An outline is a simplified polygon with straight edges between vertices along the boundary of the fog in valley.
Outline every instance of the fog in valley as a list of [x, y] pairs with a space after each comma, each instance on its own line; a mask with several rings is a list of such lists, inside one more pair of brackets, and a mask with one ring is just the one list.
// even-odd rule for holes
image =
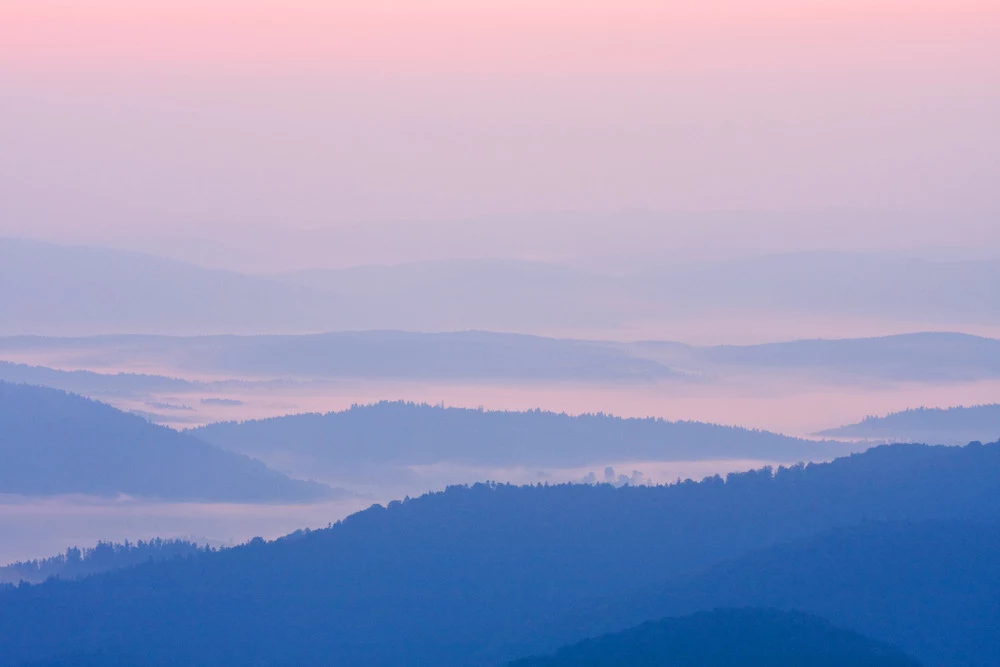
[[[369, 505], [481, 479], [520, 484], [577, 482], [662, 484], [757, 468], [825, 460], [881, 442], [918, 439], [931, 442], [990, 441], [1000, 435], [1000, 420], [980, 420], [975, 427], [921, 433], [905, 428], [864, 431], [837, 428], [910, 408], [990, 404], [1000, 396], [1000, 342], [963, 334], [921, 334], [872, 339], [837, 339], [740, 346], [693, 346], [675, 342], [554, 339], [482, 332], [447, 334], [361, 332], [323, 335], [176, 337], [151, 336], [9, 337], [0, 339], [0, 382], [45, 385], [100, 400], [143, 421], [168, 427], [255, 459], [290, 478], [315, 480], [343, 493], [342, 498], [230, 503], [165, 502], [124, 491], [89, 498], [47, 490], [45, 497], [6, 494], [1, 502], [8, 560], [40, 557], [69, 544], [192, 536], [228, 545], [257, 535], [275, 538], [298, 528], [319, 528]], [[561, 453], [545, 438], [535, 445], [552, 456], [495, 455], [537, 428], [526, 425], [499, 437], [488, 423], [463, 431], [456, 420], [463, 413], [486, 416], [534, 410], [571, 416], [612, 415], [616, 418], [727, 425], [788, 436], [795, 446], [775, 449], [744, 435], [722, 433], [653, 435], [656, 447], [634, 450], [635, 436], [622, 431], [584, 457], [570, 453], [583, 444], [584, 430], [554, 436], [575, 444]], [[349, 418], [385, 401], [402, 401], [429, 413], [441, 413], [439, 426], [400, 423], [388, 403], [375, 431], [358, 431]], [[345, 426], [330, 425], [311, 448], [296, 446], [304, 435], [272, 418], [305, 414], [340, 413]], [[415, 438], [454, 440], [448, 448], [423, 451]], [[255, 422], [272, 429], [274, 437], [249, 446]], [[414, 455], [378, 455], [380, 448], [397, 442]], [[353, 447], [370, 449], [371, 458], [333, 455]]]

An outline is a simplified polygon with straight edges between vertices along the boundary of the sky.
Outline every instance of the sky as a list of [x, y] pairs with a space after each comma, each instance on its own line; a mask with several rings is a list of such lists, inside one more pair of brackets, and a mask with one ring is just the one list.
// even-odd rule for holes
[[1000, 245], [1000, 2], [976, 0], [706, 0], [696, 3], [673, 0], [327, 0], [3, 0], [0, 17], [0, 234], [139, 249], [241, 270], [264, 271], [471, 256], [510, 256], [624, 265], [666, 257], [709, 257], [792, 250], [859, 249], [975, 253]]

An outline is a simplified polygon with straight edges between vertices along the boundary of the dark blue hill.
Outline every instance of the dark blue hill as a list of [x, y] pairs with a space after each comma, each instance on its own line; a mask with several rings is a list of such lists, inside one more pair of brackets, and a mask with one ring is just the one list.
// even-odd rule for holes
[[576, 604], [573, 608], [532, 625], [527, 641], [490, 650], [507, 650], [509, 656], [527, 653], [544, 654], [583, 636], [598, 636], [654, 619], [725, 607], [756, 607], [803, 611], [829, 620], [839, 627], [851, 629], [896, 646], [929, 664], [984, 667], [1000, 663], [1000, 523], [992, 522], [937, 521], [897, 522], [866, 521], [755, 550], [711, 567], [688, 580], [644, 586], [630, 593]]
[[523, 659], [512, 663], [510, 667], [727, 667], [735, 665], [749, 667], [919, 667], [920, 663], [897, 650], [853, 632], [836, 628], [823, 619], [799, 613], [756, 609], [726, 609], [644, 623], [634, 628], [588, 640], [561, 649], [552, 656]]
[[[963, 447], [887, 446], [829, 463], [742, 474], [667, 487], [622, 487], [573, 485], [521, 487], [484, 485], [461, 487], [361, 512], [327, 529], [175, 561], [145, 565], [72, 582], [54, 581], [0, 593], [0, 664], [99, 651], [136, 654], [172, 665], [280, 665], [333, 664], [382, 666], [491, 664], [538, 652], [530, 649], [511, 654], [572, 609], [638, 589], [654, 589], [755, 549], [866, 521], [928, 521], [996, 522], [1000, 516], [1000, 444]], [[893, 575], [881, 569], [854, 573], [846, 566], [838, 576], [863, 588], [871, 574]], [[670, 601], [711, 604], [713, 596], [681, 598], [679, 593], [663, 602], [654, 595], [649, 610]], [[581, 634], [560, 638], [560, 645], [595, 634], [581, 625]], [[864, 627], [850, 628], [882, 640]], [[932, 577], [937, 563], [924, 561]]]

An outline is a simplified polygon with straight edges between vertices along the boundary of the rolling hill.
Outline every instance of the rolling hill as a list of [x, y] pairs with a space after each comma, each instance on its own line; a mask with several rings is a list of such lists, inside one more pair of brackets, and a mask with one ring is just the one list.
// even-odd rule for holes
[[1000, 403], [965, 407], [937, 408], [917, 408], [894, 413], [884, 416], [870, 416], [857, 423], [821, 431], [819, 435], [838, 438], [854, 438], [870, 440], [928, 442], [943, 444], [955, 444], [977, 440], [990, 441], [1000, 435]]
[[546, 653], [583, 635], [596, 636], [636, 625], [646, 620], [683, 615], [723, 607], [759, 607], [806, 612], [897, 646], [930, 664], [981, 667], [996, 664], [1000, 656], [1000, 525], [996, 514], [985, 521], [937, 520], [883, 522], [866, 520], [859, 524], [841, 526], [748, 552], [716, 564], [688, 579], [649, 585], [626, 594], [587, 601], [530, 628], [532, 638], [512, 649], [515, 653]]
[[[962, 447], [886, 446], [829, 463], [740, 474], [665, 487], [475, 485], [370, 508], [324, 530], [297, 533], [269, 544], [261, 540], [220, 552], [119, 570], [72, 582], [54, 581], [0, 591], [0, 662], [14, 663], [102, 651], [141, 655], [168, 664], [231, 665], [289, 665], [331, 662], [376, 666], [417, 665], [489, 665], [538, 653], [539, 632], [574, 609], [592, 611], [595, 600], [624, 597], [630, 591], [661, 591], [718, 563], [785, 542], [868, 521], [994, 523], [1000, 518], [1000, 443]], [[898, 617], [872, 617], [859, 607], [851, 624], [837, 624], [880, 640], [913, 624], [914, 616], [901, 604], [924, 590], [911, 588], [913, 571], [935, 581], [938, 553], [877, 548], [872, 551], [852, 538], [845, 545], [874, 558], [846, 560], [831, 581], [851, 581], [858, 601], [889, 594], [880, 604], [896, 607]], [[768, 583], [790, 571], [779, 563], [752, 565], [761, 574], [724, 600], [758, 594], [765, 606], [781, 606], [775, 596], [794, 600], [795, 590], [770, 589]], [[930, 538], [957, 555], [939, 564], [972, 563], [979, 568], [953, 574], [975, 580], [996, 569], [991, 550]], [[919, 611], [965, 603], [951, 589], [930, 587]], [[721, 584], [697, 599], [698, 589], [688, 589], [688, 600], [713, 607], [729, 590]], [[574, 637], [545, 632], [544, 637], [561, 645], [599, 634], [588, 630]], [[839, 565], [836, 558], [810, 558], [815, 572]], [[898, 579], [892, 565], [907, 557], [914, 562]], [[975, 623], [981, 632], [997, 632], [988, 615]], [[845, 598], [817, 602], [835, 609]]]
[[836, 628], [823, 619], [799, 613], [754, 609], [725, 609], [657, 621], [650, 621], [631, 629], [587, 640], [559, 650], [553, 656], [522, 659], [511, 663], [510, 667], [699, 667], [801, 667], [807, 665], [814, 667], [917, 667], [921, 664], [898, 650], [866, 638], [857, 633]]
[[618, 461], [683, 461], [713, 459], [744, 459], [793, 462], [830, 459], [850, 449], [838, 443], [820, 443], [762, 431], [695, 422], [671, 422], [660, 419], [627, 419], [603, 414], [574, 416], [543, 411], [514, 412], [448, 408], [400, 402], [384, 402], [323, 414], [301, 414], [252, 421], [216, 423], [190, 431], [196, 436], [220, 447], [266, 460], [299, 461], [306, 467], [318, 466], [334, 471], [337, 467], [367, 465], [423, 465], [444, 461], [483, 465], [541, 465], [570, 467]]
[[337, 492], [324, 485], [291, 479], [250, 458], [221, 450], [188, 434], [180, 433], [83, 397], [48, 388], [0, 383], [0, 493], [36, 495], [86, 494], [104, 496], [126, 495], [174, 500], [278, 502], [302, 502], [328, 497]]

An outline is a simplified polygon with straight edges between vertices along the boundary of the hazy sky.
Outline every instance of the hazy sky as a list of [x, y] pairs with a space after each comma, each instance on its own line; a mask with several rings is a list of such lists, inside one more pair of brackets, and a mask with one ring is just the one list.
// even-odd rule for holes
[[807, 248], [979, 249], [1000, 246], [1000, 4], [994, 0], [658, 0], [141, 0], [2, 0], [0, 12], [0, 234], [135, 247], [243, 269], [272, 269], [477, 255], [568, 258], [719, 254]]

